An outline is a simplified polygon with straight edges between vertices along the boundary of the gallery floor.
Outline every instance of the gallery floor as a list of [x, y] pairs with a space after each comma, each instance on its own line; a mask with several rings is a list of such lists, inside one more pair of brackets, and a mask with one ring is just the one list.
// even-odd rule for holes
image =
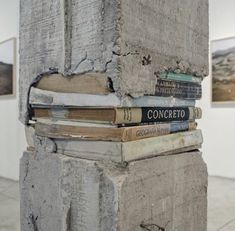
[[[209, 201], [208, 218], [208, 231], [235, 231], [235, 180], [228, 179], [224, 178], [214, 177], [209, 177], [209, 184], [208, 197]], [[0, 231], [20, 231], [19, 224], [19, 197], [18, 182], [16, 182], [0, 178]]]

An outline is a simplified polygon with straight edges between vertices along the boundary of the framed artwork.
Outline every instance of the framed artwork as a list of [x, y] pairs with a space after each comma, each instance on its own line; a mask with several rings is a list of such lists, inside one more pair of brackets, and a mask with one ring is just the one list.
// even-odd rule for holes
[[1, 42], [0, 43], [0, 96], [15, 96], [15, 90], [16, 76], [15, 78], [16, 72], [16, 38], [11, 38], [11, 39]]
[[216, 40], [212, 41], [211, 45], [212, 57], [212, 103], [235, 103], [235, 36], [230, 38]]

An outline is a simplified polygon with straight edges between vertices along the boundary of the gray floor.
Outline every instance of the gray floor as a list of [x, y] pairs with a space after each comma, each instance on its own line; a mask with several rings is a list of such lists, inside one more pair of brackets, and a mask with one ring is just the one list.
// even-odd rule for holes
[[18, 182], [16, 182], [0, 178], [0, 231], [18, 231], [20, 230], [19, 219], [19, 195]]
[[[209, 197], [208, 206], [208, 231], [235, 231], [235, 180], [228, 179], [216, 177], [209, 177], [209, 182], [208, 199]], [[18, 183], [13, 181], [5, 180], [7, 179], [0, 178], [0, 231], [19, 231], [19, 200]]]
[[208, 201], [208, 231], [235, 231], [235, 180], [223, 178], [215, 177], [211, 177], [209, 178]]

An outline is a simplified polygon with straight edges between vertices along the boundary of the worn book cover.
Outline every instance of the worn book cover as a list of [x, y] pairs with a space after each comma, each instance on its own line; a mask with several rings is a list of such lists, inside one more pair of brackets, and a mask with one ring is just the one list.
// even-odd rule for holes
[[71, 125], [67, 125], [63, 124], [63, 121], [58, 122], [48, 121], [42, 122], [36, 122], [35, 127], [35, 131], [37, 135], [52, 138], [68, 139], [85, 140], [99, 140], [120, 141], [124, 142], [143, 139], [147, 138], [160, 136], [172, 133], [183, 131], [192, 130], [196, 129], [197, 125], [195, 122], [181, 122], [165, 123], [145, 125], [140, 126], [118, 127], [102, 127], [92, 126]]
[[68, 120], [86, 121], [101, 122], [105, 123], [122, 124], [144, 123], [159, 122], [182, 121], [192, 121], [196, 119], [200, 119], [202, 115], [201, 109], [196, 107], [151, 107], [131, 108], [127, 107], [123, 108], [73, 108], [60, 107], [56, 108], [34, 108], [33, 113], [35, 118], [52, 118]]

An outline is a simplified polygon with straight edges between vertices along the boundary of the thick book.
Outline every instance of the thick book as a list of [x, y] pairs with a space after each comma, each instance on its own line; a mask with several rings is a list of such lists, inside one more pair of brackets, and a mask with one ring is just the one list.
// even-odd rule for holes
[[191, 75], [179, 73], [169, 72], [164, 72], [166, 73], [162, 73], [157, 76], [161, 79], [165, 79], [170, 80], [184, 82], [188, 82], [200, 84], [202, 80], [202, 78]]
[[100, 94], [104, 94], [104, 95], [108, 94], [113, 91], [111, 82], [104, 74], [100, 73], [91, 73], [89, 74], [74, 75], [68, 76], [64, 76], [61, 74], [55, 74], [43, 76], [36, 84], [35, 86], [39, 89], [51, 91], [65, 93], [79, 93]]
[[155, 91], [155, 95], [158, 96], [168, 97], [171, 96], [178, 98], [187, 99], [200, 99], [202, 95], [202, 90], [201, 85], [195, 84], [196, 83], [184, 82], [180, 82], [168, 80], [160, 79], [158, 79], [157, 82]]
[[40, 118], [48, 118], [64, 120], [89, 121], [104, 123], [121, 124], [151, 123], [156, 122], [186, 121], [193, 121], [196, 119], [200, 119], [202, 115], [202, 109], [195, 107], [151, 107], [131, 108], [125, 107], [127, 108], [72, 108], [61, 107], [57, 108], [33, 108], [33, 116], [35, 119]]
[[200, 148], [203, 141], [202, 134], [200, 130], [195, 130], [191, 131], [181, 132], [167, 135], [150, 138], [139, 140], [127, 142], [94, 141], [74, 140], [52, 139], [55, 143], [57, 148], [57, 152], [66, 155], [93, 160], [108, 160], [113, 161], [119, 163], [128, 162], [141, 159], [149, 158], [160, 155], [165, 155], [174, 154], [194, 150]]
[[84, 127], [80, 126], [64, 125], [62, 120], [62, 123], [48, 121], [43, 123], [39, 122], [36, 122], [35, 127], [35, 131], [37, 135], [45, 137], [54, 138], [65, 139], [88, 140], [118, 141], [126, 142], [164, 135], [177, 132], [191, 130], [195, 130], [198, 125], [194, 122], [181, 122], [165, 123], [149, 125], [139, 126], [121, 127], [117, 128], [97, 127]]

